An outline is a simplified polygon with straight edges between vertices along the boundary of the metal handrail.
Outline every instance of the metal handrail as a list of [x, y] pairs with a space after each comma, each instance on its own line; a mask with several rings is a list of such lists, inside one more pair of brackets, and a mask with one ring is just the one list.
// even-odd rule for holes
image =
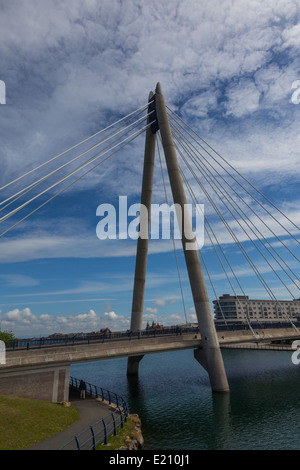
[[[124, 409], [125, 416], [128, 416], [128, 411], [127, 404], [123, 397], [119, 395], [114, 392], [110, 391], [96, 385], [85, 382], [87, 388], [86, 393], [96, 398], [101, 398], [102, 401], [107, 400], [110, 406], [113, 402], [116, 406]], [[79, 390], [80, 380], [74, 377], [70, 377], [70, 385], [71, 387]]]
[[13, 349], [31, 349], [49, 347], [54, 347], [81, 344], [89, 344], [102, 342], [102, 343], [106, 342], [138, 339], [139, 340], [161, 336], [176, 336], [189, 333], [199, 333], [199, 328], [190, 326], [174, 326], [174, 327], [154, 329], [148, 329], [134, 332], [132, 331], [103, 333], [103, 334], [91, 334], [82, 336], [80, 335], [67, 336], [60, 338], [52, 338], [44, 337], [40, 338], [16, 339], [6, 342], [6, 350]]
[[[116, 408], [113, 412], [102, 418], [75, 436], [68, 442], [58, 449], [60, 450], [96, 450], [97, 445], [102, 442], [107, 445], [110, 434], [117, 435], [117, 428], [119, 427], [123, 428], [128, 416], [128, 408], [125, 400], [120, 396], [115, 393], [86, 382], [87, 388], [86, 393], [96, 398], [100, 398], [103, 400], [108, 399], [109, 404], [113, 404], [112, 399], [115, 400]], [[80, 380], [70, 376], [70, 385], [72, 388], [79, 389]]]
[[[149, 338], [154, 338], [160, 336], [175, 336], [193, 333], [196, 335], [200, 333], [198, 326], [190, 326], [176, 326], [167, 328], [163, 327], [159, 329], [150, 329], [134, 332], [130, 331], [122, 332], [114, 332], [80, 336], [82, 335], [75, 335], [71, 337], [67, 336], [63, 338], [44, 338], [16, 339], [6, 342], [6, 351], [18, 349], [19, 350], [57, 347], [61, 347], [70, 345], [73, 346], [81, 344], [87, 344], [102, 343], [126, 340], [141, 340]], [[283, 328], [292, 328], [291, 324], [287, 322], [261, 322], [250, 322], [253, 329]], [[230, 331], [249, 330], [249, 326], [245, 323], [233, 323], [223, 324], [215, 323], [216, 331]], [[300, 322], [293, 321], [296, 327], [300, 328]]]

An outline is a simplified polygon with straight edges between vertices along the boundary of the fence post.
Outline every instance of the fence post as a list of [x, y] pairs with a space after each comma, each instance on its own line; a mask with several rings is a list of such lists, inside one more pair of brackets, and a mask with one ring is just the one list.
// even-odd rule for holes
[[104, 430], [104, 445], [107, 445], [108, 441], [107, 430], [106, 425], [104, 419], [104, 418], [102, 419]]
[[75, 440], [77, 445], [77, 450], [80, 450], [80, 446], [77, 436], [75, 436]]
[[92, 425], [91, 427], [90, 427], [93, 439], [93, 450], [96, 450], [96, 446], [95, 435], [94, 430]]
[[118, 395], [114, 393], [114, 398], [115, 396], [114, 400], [115, 398], [115, 402], [117, 406], [118, 408], [119, 406], [118, 399]]
[[115, 437], [117, 434], [116, 422], [115, 419], [114, 412], [112, 412], [111, 415], [112, 415], [114, 430], [114, 432], [113, 433]]
[[119, 406], [119, 410], [121, 421], [121, 429], [125, 428], [124, 427], [123, 413], [121, 409], [120, 408]]

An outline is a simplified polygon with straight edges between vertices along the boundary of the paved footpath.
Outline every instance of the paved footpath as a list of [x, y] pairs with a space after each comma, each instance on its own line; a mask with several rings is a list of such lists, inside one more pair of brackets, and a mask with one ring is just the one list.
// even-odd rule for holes
[[65, 430], [27, 449], [28, 450], [57, 450], [84, 430], [106, 416], [111, 413], [110, 406], [87, 395], [85, 399], [80, 399], [78, 390], [70, 390], [70, 394], [69, 401], [71, 402], [71, 406], [75, 407], [80, 413], [80, 418], [75, 423]]

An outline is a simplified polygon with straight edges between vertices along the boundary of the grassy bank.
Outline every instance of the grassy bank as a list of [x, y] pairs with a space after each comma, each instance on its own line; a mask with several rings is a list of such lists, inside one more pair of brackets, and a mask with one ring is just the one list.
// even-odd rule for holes
[[124, 423], [124, 428], [118, 427], [117, 436], [112, 436], [114, 435], [109, 436], [107, 446], [102, 443], [97, 446], [97, 450], [107, 450], [111, 451], [113, 450], [117, 450], [125, 446], [131, 439], [135, 438], [137, 421], [140, 421], [134, 417], [128, 417], [126, 423]]
[[[64, 430], [78, 420], [79, 416], [79, 412], [73, 407], [64, 407], [59, 404], [52, 403], [36, 400], [6, 396], [0, 396], [0, 450], [22, 450], [32, 446]], [[136, 434], [137, 419], [133, 416], [127, 419], [123, 429], [119, 426], [116, 437], [111, 435], [108, 439], [108, 445], [99, 444], [96, 450], [116, 450], [123, 446]]]
[[62, 431], [78, 420], [79, 414], [77, 410], [71, 407], [66, 408], [58, 404], [22, 398], [18, 398], [7, 396], [0, 396], [0, 450], [19, 450], [27, 448]]

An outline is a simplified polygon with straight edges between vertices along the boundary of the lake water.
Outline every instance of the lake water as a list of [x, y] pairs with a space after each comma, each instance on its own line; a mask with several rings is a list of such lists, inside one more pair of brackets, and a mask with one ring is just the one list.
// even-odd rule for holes
[[293, 365], [291, 358], [291, 353], [287, 351], [265, 351], [224, 349], [222, 352], [230, 388], [230, 394], [212, 394], [207, 374], [194, 358], [192, 350], [146, 355], [140, 363], [139, 378], [126, 378], [127, 358], [72, 365], [71, 375], [122, 395], [127, 402], [131, 413], [137, 413], [142, 420], [142, 431], [146, 450], [300, 450], [300, 365]]

